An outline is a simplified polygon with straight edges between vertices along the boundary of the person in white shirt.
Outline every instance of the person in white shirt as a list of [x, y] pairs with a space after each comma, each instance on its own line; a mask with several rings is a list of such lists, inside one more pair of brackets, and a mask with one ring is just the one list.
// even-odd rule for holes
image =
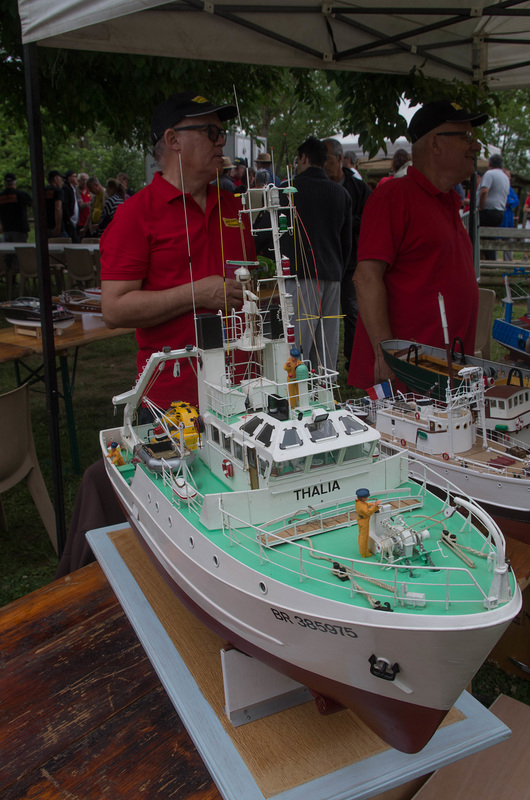
[[[503, 169], [503, 160], [501, 154], [493, 154], [489, 160], [489, 168], [483, 176], [478, 197], [479, 223], [481, 227], [499, 227], [503, 220], [508, 195], [510, 188], [510, 181]], [[484, 255], [486, 260], [496, 260], [496, 251], [485, 250]]]

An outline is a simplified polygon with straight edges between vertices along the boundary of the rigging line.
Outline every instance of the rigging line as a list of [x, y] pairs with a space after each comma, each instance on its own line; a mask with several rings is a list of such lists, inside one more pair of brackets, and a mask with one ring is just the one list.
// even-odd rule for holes
[[[316, 300], [319, 310], [319, 315], [316, 326], [311, 325], [310, 329], [312, 342], [319, 361], [319, 366], [323, 366], [319, 354], [319, 348], [316, 339], [316, 330], [318, 326], [318, 321], [324, 320], [322, 309], [320, 285], [314, 250], [309, 236], [301, 218], [295, 209], [296, 217], [304, 233], [310, 249], [315, 275], [316, 291], [313, 291], [313, 299]], [[315, 317], [311, 314], [306, 316], [309, 325], [309, 320], [314, 321]], [[305, 250], [300, 249], [302, 255], [306, 258]], [[329, 349], [326, 343], [325, 346], [328, 351], [328, 358], [330, 354]], [[299, 323], [301, 330], [301, 320]], [[308, 266], [306, 259], [306, 267]], [[296, 254], [296, 246], [295, 251]]]
[[179, 151], [178, 157], [181, 182], [181, 189], [182, 193], [187, 247], [189, 266], [190, 280], [192, 299], [193, 316], [195, 337], [195, 346], [198, 347], [198, 341], [197, 320], [195, 298], [191, 252], [187, 211], [187, 205], [185, 191], [181, 154]]
[[315, 256], [312, 244], [309, 236], [301, 218], [296, 210], [296, 216], [303, 231], [307, 240], [310, 250], [311, 256], [313, 263], [318, 291], [319, 304], [320, 314], [322, 317], [322, 308], [320, 298], [320, 291], [319, 280]]
[[228, 317], [227, 291], [226, 284], [226, 275], [224, 253], [224, 245], [222, 223], [221, 198], [220, 192], [219, 169], [217, 169], [216, 176], [216, 182], [219, 218], [220, 243], [223, 281], [225, 315], [225, 327], [228, 359], [230, 359], [230, 339], [228, 325], [229, 320]]
[[[244, 234], [245, 230], [244, 225], [240, 215], [240, 229], [243, 258], [244, 261], [247, 261], [246, 247], [246, 243]], [[233, 89], [234, 99], [237, 111], [238, 123], [241, 130], [243, 129], [241, 116], [237, 93], [235, 84], [233, 84]], [[246, 169], [247, 175], [247, 192], [250, 187], [249, 173], [248, 162], [247, 158], [247, 165]]]

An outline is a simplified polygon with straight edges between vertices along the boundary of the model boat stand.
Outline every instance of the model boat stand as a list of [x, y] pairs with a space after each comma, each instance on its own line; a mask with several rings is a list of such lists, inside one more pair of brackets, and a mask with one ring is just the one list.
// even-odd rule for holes
[[[226, 648], [221, 639], [203, 626], [169, 591], [129, 528], [120, 525], [87, 533], [89, 543], [140, 640], [174, 706], [225, 800], [367, 800], [382, 792], [412, 780], [510, 737], [509, 729], [465, 691], [443, 725], [422, 752], [411, 756], [394, 750], [379, 739], [350, 710], [324, 717], [318, 714], [313, 702], [303, 702], [308, 690], [241, 654]], [[275, 713], [287, 699], [298, 704]], [[223, 671], [229, 676], [223, 694]], [[250, 717], [253, 724], [240, 724]], [[259, 693], [256, 686], [266, 687]]]

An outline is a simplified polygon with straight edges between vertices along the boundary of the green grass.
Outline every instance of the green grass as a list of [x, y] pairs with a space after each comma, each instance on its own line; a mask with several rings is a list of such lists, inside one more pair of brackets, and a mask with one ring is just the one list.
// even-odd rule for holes
[[[98, 434], [101, 428], [110, 427], [116, 422], [111, 401], [112, 396], [133, 385], [136, 373], [136, 345], [133, 333], [100, 343], [85, 345], [79, 349], [73, 399], [82, 471], [100, 457]], [[5, 531], [0, 529], [0, 607], [52, 581], [57, 567], [57, 558], [25, 483], [23, 481], [1, 496], [9, 528]], [[53, 502], [53, 493], [49, 438], [49, 421], [43, 384], [39, 382], [31, 393], [31, 410], [34, 441], [42, 473]], [[67, 530], [82, 476], [73, 473], [63, 403], [59, 400], [59, 420], [64, 489], [64, 508]], [[0, 367], [0, 392], [5, 392], [17, 387], [13, 363], [6, 363]], [[41, 361], [36, 357], [28, 360], [28, 364], [36, 368]], [[0, 315], [0, 328], [9, 324]], [[73, 352], [69, 358], [70, 366], [73, 361]], [[58, 375], [59, 389], [62, 384]]]

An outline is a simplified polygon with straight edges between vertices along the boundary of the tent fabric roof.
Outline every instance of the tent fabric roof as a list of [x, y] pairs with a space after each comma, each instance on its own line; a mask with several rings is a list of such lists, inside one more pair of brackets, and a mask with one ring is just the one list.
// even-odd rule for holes
[[484, 0], [459, 0], [453, 7], [440, 0], [368, 0], [365, 5], [344, 0], [328, 3], [315, 0], [244, 0], [238, 3], [227, 0], [179, 0], [162, 3], [158, 0], [19, 0], [23, 43], [35, 42], [54, 47], [251, 63], [264, 63], [295, 67], [335, 69], [405, 74], [414, 67], [421, 68], [426, 75], [469, 82], [486, 79], [494, 89], [523, 87], [530, 85], [530, 1], [512, 0], [489, 3]]

